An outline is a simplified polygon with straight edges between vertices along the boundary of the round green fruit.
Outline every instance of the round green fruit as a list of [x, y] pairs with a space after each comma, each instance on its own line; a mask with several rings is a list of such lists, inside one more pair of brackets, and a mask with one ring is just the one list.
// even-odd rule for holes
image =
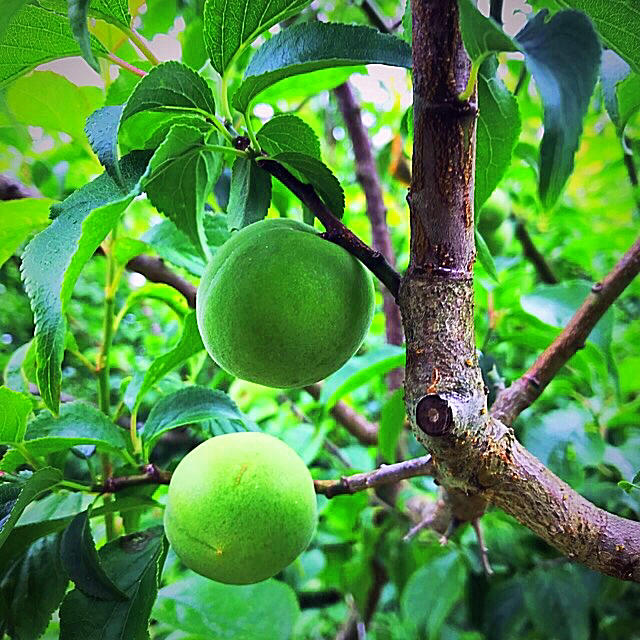
[[206, 577], [228, 584], [249, 584], [264, 580], [276, 574], [292, 562], [308, 545], [313, 535], [317, 521], [316, 499], [313, 482], [307, 467], [294, 450], [278, 439], [262, 433], [248, 432], [218, 436], [205, 441], [185, 456], [178, 465], [171, 479], [164, 519], [165, 532], [174, 550], [187, 567]]
[[322, 238], [312, 226], [288, 219], [268, 219], [248, 226], [235, 234], [218, 251], [204, 272], [197, 294], [197, 317], [199, 330], [207, 351], [220, 366], [237, 377], [271, 387], [300, 387], [323, 379], [341, 367], [359, 348], [371, 323], [374, 307], [374, 291], [371, 276], [359, 261], [341, 247]]

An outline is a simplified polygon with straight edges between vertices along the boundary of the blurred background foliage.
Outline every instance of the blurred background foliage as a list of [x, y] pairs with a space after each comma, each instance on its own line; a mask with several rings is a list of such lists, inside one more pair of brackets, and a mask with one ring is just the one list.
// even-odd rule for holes
[[[505, 514], [491, 509], [481, 521], [494, 576], [484, 575], [474, 529], [462, 526], [443, 547], [436, 533], [425, 530], [408, 542], [402, 540], [415, 519], [411, 501], [436, 501], [439, 490], [429, 477], [405, 482], [394, 509], [373, 493], [319, 499], [320, 525], [310, 548], [276, 580], [244, 588], [218, 585], [184, 570], [170, 551], [152, 626], [152, 638], [171, 640], [205, 638], [293, 638], [311, 640], [336, 637], [353, 609], [372, 619], [366, 637], [378, 640], [439, 639], [614, 640], [640, 638], [640, 587], [601, 576], [569, 562]], [[517, 56], [500, 56], [501, 74], [510, 90], [520, 85], [517, 95], [523, 130], [507, 174], [480, 215], [479, 228], [494, 257], [499, 278], [496, 282], [478, 265], [475, 271], [477, 343], [492, 385], [508, 384], [524, 372], [562, 327], [592, 286], [608, 272], [637, 235], [640, 212], [624, 163], [621, 142], [607, 115], [599, 88], [592, 99], [572, 177], [557, 206], [545, 211], [537, 196], [537, 149], [541, 136], [542, 108], [532, 80], [520, 77], [522, 64]], [[634, 520], [640, 516], [640, 490], [624, 491], [617, 483], [632, 480], [640, 467], [640, 282], [635, 281], [605, 316], [587, 342], [515, 426], [517, 437], [556, 473], [598, 506]], [[318, 401], [302, 390], [275, 390], [232, 379], [201, 354], [162, 380], [146, 398], [138, 416], [141, 423], [161, 395], [194, 383], [226, 391], [261, 428], [293, 445], [319, 479], [372, 469], [396, 451], [407, 458], [424, 453], [408, 430], [400, 431], [406, 416], [384, 377], [392, 361], [385, 347], [381, 293], [369, 337], [349, 368], [337, 372], [324, 386], [371, 421], [379, 423], [387, 443], [385, 457], [378, 447], [363, 445], [330, 416], [326, 392]], [[350, 76], [377, 156], [392, 241], [400, 270], [408, 264], [407, 186], [396, 168], [399, 160], [410, 161], [411, 141], [404, 116], [411, 102], [409, 73], [375, 67], [324, 72], [292, 79], [268, 93], [254, 111], [256, 120], [292, 110], [311, 125], [321, 140], [323, 158], [346, 190], [345, 223], [369, 244], [372, 238], [362, 190], [356, 180], [351, 144], [331, 89]], [[99, 77], [80, 61], [66, 60], [18, 80], [5, 91], [0, 119], [0, 170], [58, 201], [102, 171], [83, 134], [84, 119], [97, 107], [125, 101], [138, 78], [112, 68]], [[133, 300], [122, 317], [112, 351], [112, 399], [116, 404], [126, 383], [179, 340], [184, 302], [176, 292], [161, 292], [174, 302], [133, 295], [149, 286], [139, 274], [128, 273], [117, 292], [116, 309]], [[77, 347], [64, 358], [63, 392], [96, 403], [96, 385], [76, 353], [93, 360], [100, 342], [105, 259], [98, 255], [85, 268], [74, 291], [69, 317]], [[138, 29], [156, 51], [200, 69], [205, 64], [200, 2], [192, 0], [130, 0]], [[197, 285], [201, 264], [181, 250], [179, 233], [142, 198], [128, 209], [118, 243], [146, 241], [143, 251], [161, 256], [180, 274]], [[20, 251], [0, 268], [0, 370], [10, 369], [12, 358], [33, 336], [32, 314], [20, 280]], [[170, 469], [204, 434], [184, 428], [161, 442], [153, 453], [157, 464]], [[368, 24], [368, 17], [356, 3], [319, 0], [311, 6], [321, 19]], [[144, 68], [136, 50], [111, 26], [98, 22], [93, 31], [123, 59]], [[544, 284], [518, 239], [517, 226], [523, 225], [558, 281]], [[302, 217], [300, 203], [285, 189], [275, 185], [270, 215]], [[226, 226], [215, 224], [228, 198], [228, 184], [221, 180], [210, 200], [212, 232], [224, 239]], [[398, 1], [379, 1], [380, 12], [391, 25], [403, 16]], [[637, 157], [640, 126], [637, 117], [625, 131]], [[79, 459], [70, 457], [67, 469], [82, 476]], [[160, 521], [159, 512], [148, 513], [148, 525]], [[54, 619], [45, 638], [58, 637]], [[64, 91], [66, 100], [40, 99]], [[159, 487], [153, 496], [162, 503], [166, 488]]]

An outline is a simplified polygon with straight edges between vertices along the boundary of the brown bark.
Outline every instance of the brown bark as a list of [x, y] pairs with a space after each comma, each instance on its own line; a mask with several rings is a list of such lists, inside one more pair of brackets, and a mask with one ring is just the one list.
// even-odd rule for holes
[[[473, 232], [473, 160], [475, 153], [475, 103], [459, 103], [457, 97], [467, 83], [468, 62], [459, 37], [457, 0], [413, 0], [414, 86], [414, 125], [413, 182], [409, 198], [411, 222], [411, 253], [409, 270], [402, 280], [399, 296], [407, 342], [406, 404], [415, 434], [433, 455], [434, 473], [451, 494], [453, 489], [461, 499], [460, 509], [481, 512], [485, 499], [504, 509], [564, 554], [596, 570], [622, 579], [640, 581], [640, 524], [609, 514], [588, 502], [542, 465], [517, 442], [511, 429], [488, 415], [482, 383], [475, 356], [471, 272], [474, 255]], [[640, 246], [638, 242], [608, 277], [598, 286], [555, 343], [547, 350], [528, 374], [499, 400], [496, 415], [513, 415], [530, 403], [586, 338], [591, 329], [640, 268]]]
[[543, 282], [549, 284], [557, 284], [558, 280], [551, 269], [544, 257], [536, 247], [525, 225], [524, 221], [512, 215], [512, 218], [515, 224], [515, 234], [519, 241], [522, 247], [524, 256], [530, 261], [535, 268], [539, 278]]

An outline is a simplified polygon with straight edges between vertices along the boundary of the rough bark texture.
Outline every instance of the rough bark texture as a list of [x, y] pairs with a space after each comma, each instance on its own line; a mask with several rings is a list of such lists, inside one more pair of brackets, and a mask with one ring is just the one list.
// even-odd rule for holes
[[[476, 107], [473, 96], [469, 103], [459, 103], [457, 96], [467, 83], [468, 61], [459, 37], [457, 0], [413, 0], [414, 139], [413, 180], [409, 198], [412, 233], [410, 267], [401, 283], [399, 295], [407, 343], [406, 394], [407, 410], [417, 437], [432, 454], [434, 473], [454, 499], [463, 519], [482, 513], [486, 499], [505, 510], [564, 554], [596, 570], [622, 579], [640, 581], [640, 524], [609, 514], [588, 502], [546, 468], [517, 442], [511, 429], [487, 413], [484, 388], [476, 362], [473, 323], [472, 263], [474, 258], [473, 225], [473, 186]], [[640, 269], [640, 240], [585, 302], [565, 330], [528, 373], [499, 399], [495, 414], [509, 418], [530, 404], [585, 339], [599, 318]]]
[[[469, 428], [486, 412], [484, 388], [477, 364], [474, 335], [472, 270], [475, 253], [473, 229], [473, 190], [476, 108], [475, 97], [469, 102], [460, 102], [457, 96], [464, 88], [469, 72], [469, 62], [463, 47], [459, 30], [457, 2], [416, 0], [413, 4], [414, 93], [414, 126], [413, 179], [408, 200], [410, 208], [411, 252], [409, 268], [401, 284], [399, 299], [404, 322], [407, 348], [406, 381], [405, 385], [407, 409], [417, 437], [432, 452], [437, 465], [440, 457], [456, 450], [456, 438], [464, 437]], [[433, 437], [423, 430], [415, 419], [418, 404], [425, 396], [443, 399], [442, 410], [450, 409], [452, 420], [446, 427], [449, 437]], [[455, 469], [441, 468], [441, 478], [450, 488], [457, 485]], [[427, 424], [438, 423], [437, 407], [430, 407]]]
[[517, 442], [510, 430], [498, 421], [491, 420], [491, 439], [484, 458], [490, 463], [478, 472], [478, 483], [485, 486], [483, 495], [494, 504], [513, 516], [569, 558], [596, 570], [623, 580], [640, 581], [640, 524], [609, 513], [589, 502], [551, 472], [536, 458]]

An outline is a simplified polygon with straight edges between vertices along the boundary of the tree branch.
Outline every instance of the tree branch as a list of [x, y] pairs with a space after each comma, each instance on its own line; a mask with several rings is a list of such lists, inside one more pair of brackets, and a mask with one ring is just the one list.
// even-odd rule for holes
[[107, 477], [103, 484], [96, 484], [91, 487], [91, 492], [104, 493], [113, 493], [135, 486], [151, 484], [169, 484], [172, 473], [159, 469], [154, 464], [148, 464], [143, 467], [143, 473], [136, 475]]
[[499, 394], [491, 409], [491, 415], [507, 424], [512, 424], [516, 417], [537, 399], [558, 372], [579, 349], [583, 347], [588, 336], [596, 324], [617, 298], [640, 271], [640, 237], [604, 279], [601, 283], [596, 283], [592, 289], [592, 293], [588, 296], [561, 333], [521, 378]]
[[387, 484], [395, 483], [408, 478], [426, 475], [432, 475], [434, 469], [431, 456], [427, 455], [422, 457], [389, 465], [383, 465], [374, 471], [356, 474], [351, 476], [343, 476], [338, 480], [315, 480], [314, 485], [317, 493], [331, 498], [338, 495], [349, 494]]
[[333, 214], [317, 194], [312, 185], [303, 183], [290, 173], [284, 166], [273, 160], [256, 158], [261, 167], [281, 182], [309, 208], [325, 227], [326, 231], [323, 235], [326, 239], [343, 247], [362, 262], [388, 289], [395, 298], [398, 292], [400, 276], [387, 261], [381, 253], [372, 249], [361, 240], [340, 221]]
[[[414, 144], [411, 198], [411, 253], [409, 269], [402, 282], [399, 296], [407, 341], [406, 396], [407, 411], [417, 438], [427, 447], [433, 457], [436, 477], [451, 495], [452, 489], [468, 499], [462, 510], [478, 511], [487, 500], [515, 517], [566, 556], [616, 578], [640, 581], [640, 524], [605, 512], [575, 492], [518, 443], [512, 430], [488, 414], [475, 354], [471, 271], [474, 254], [473, 233], [474, 105], [459, 104], [458, 96], [466, 84], [470, 67], [460, 39], [457, 0], [413, 0]], [[580, 308], [569, 325], [528, 374], [498, 401], [495, 415], [516, 414], [536, 398], [546, 384], [583, 342], [596, 322], [640, 269], [640, 240]]]
[[143, 275], [149, 280], [153, 282], [166, 284], [172, 287], [182, 294], [191, 308], [195, 308], [197, 287], [180, 276], [168, 268], [161, 259], [143, 255], [139, 255], [128, 262], [126, 266], [131, 271], [137, 272]]
[[[391, 266], [395, 267], [395, 259], [386, 218], [386, 209], [376, 163], [372, 152], [370, 140], [362, 121], [360, 108], [348, 83], [344, 83], [335, 89], [335, 94], [352, 143], [356, 169], [356, 176], [365, 194], [367, 215], [371, 223], [373, 248], [384, 256]], [[388, 290], [383, 292], [386, 338], [388, 343], [402, 346], [404, 339], [400, 309]], [[400, 385], [395, 384], [394, 389]]]
[[[378, 428], [377, 424], [370, 422], [355, 410], [342, 401], [338, 401], [328, 412], [355, 437], [363, 444], [368, 445], [376, 445], [378, 441]], [[315, 383], [304, 388], [314, 399], [318, 400], [320, 396], [322, 387], [320, 383]]]
[[512, 214], [512, 219], [515, 225], [515, 234], [522, 246], [524, 256], [533, 264], [541, 281], [548, 284], [555, 284], [559, 282], [543, 255], [539, 252], [527, 230], [523, 220]]

